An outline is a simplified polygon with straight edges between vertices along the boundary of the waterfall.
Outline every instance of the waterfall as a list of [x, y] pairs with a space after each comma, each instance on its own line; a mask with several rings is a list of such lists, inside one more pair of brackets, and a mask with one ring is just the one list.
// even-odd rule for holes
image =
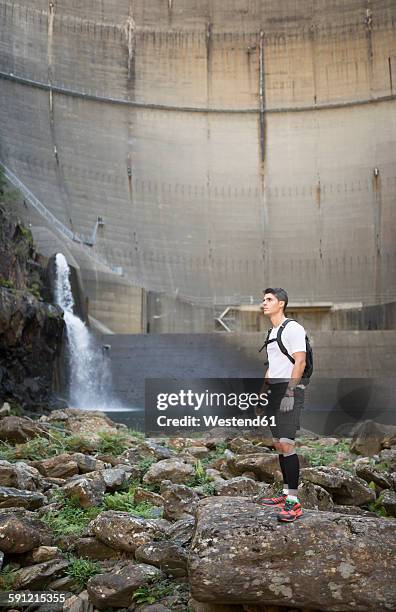
[[107, 357], [83, 321], [73, 313], [74, 301], [69, 277], [71, 272], [64, 254], [57, 253], [56, 261], [55, 301], [63, 310], [67, 333], [69, 368], [69, 400], [72, 407], [90, 410], [110, 411], [115, 410], [125, 410], [111, 396], [112, 383], [110, 365]]

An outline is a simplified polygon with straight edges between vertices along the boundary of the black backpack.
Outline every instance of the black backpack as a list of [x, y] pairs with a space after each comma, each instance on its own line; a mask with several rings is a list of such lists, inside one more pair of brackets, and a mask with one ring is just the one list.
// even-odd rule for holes
[[[286, 348], [282, 342], [281, 337], [283, 330], [289, 322], [296, 320], [292, 319], [286, 319], [281, 325], [277, 333], [277, 337], [269, 340], [269, 338], [272, 328], [268, 330], [266, 339], [264, 344], [259, 350], [260, 353], [265, 347], [266, 349], [268, 344], [276, 341], [282, 353], [294, 364], [295, 360], [288, 352]], [[306, 363], [304, 371], [301, 380], [305, 385], [309, 384], [309, 380], [312, 375], [313, 371], [313, 351], [307, 334], [305, 338], [306, 342]]]

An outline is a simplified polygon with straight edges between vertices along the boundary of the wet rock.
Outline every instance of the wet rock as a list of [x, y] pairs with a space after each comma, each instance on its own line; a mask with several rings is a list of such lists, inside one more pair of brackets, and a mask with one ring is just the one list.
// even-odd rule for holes
[[173, 484], [169, 481], [163, 481], [161, 488], [161, 495], [164, 501], [164, 517], [169, 520], [176, 520], [185, 518], [189, 515], [194, 514], [196, 505], [200, 498], [198, 494], [190, 488], [184, 485]]
[[48, 437], [48, 431], [45, 426], [27, 417], [12, 416], [8, 416], [0, 419], [0, 440], [6, 441], [10, 443], [24, 443], [33, 438], [39, 436], [43, 436]]
[[219, 481], [215, 482], [215, 490], [218, 496], [245, 496], [250, 497], [258, 494], [262, 488], [262, 483], [243, 476], [235, 477], [229, 480]]
[[151, 541], [160, 531], [153, 521], [134, 516], [127, 512], [110, 510], [102, 512], [99, 516], [90, 523], [90, 529], [97, 539], [113, 549], [129, 552], [134, 552], [136, 548]]
[[350, 449], [351, 451], [364, 456], [372, 456], [380, 452], [384, 442], [386, 441], [387, 446], [390, 446], [392, 437], [396, 435], [396, 427], [377, 423], [371, 420], [368, 420], [361, 423], [354, 432], [351, 443]]
[[19, 515], [14, 512], [8, 514], [0, 511], [0, 550], [6, 553], [25, 553], [42, 545], [51, 545], [53, 540], [52, 533], [46, 525], [36, 518], [29, 515], [27, 516]]
[[71, 454], [63, 453], [62, 454], [56, 455], [47, 459], [32, 462], [32, 463], [42, 475], [49, 477], [66, 479], [76, 474], [78, 474], [79, 470], [78, 464]]
[[134, 502], [137, 504], [142, 503], [149, 503], [160, 507], [164, 505], [164, 500], [162, 496], [154, 492], [145, 489], [141, 487], [136, 487], [134, 494]]
[[106, 491], [106, 485], [103, 477], [99, 474], [94, 478], [89, 478], [86, 476], [79, 476], [78, 479], [72, 480], [67, 483], [61, 489], [67, 498], [77, 498], [79, 505], [83, 508], [89, 508], [94, 506], [98, 506], [102, 503], [104, 495]]
[[193, 535], [195, 524], [195, 520], [193, 516], [187, 516], [186, 518], [178, 520], [170, 526], [168, 528], [166, 531], [166, 535], [169, 540], [174, 541], [182, 545], [186, 545], [190, 542]]
[[14, 463], [4, 460], [0, 460], [0, 486], [17, 488], [31, 491], [35, 491], [40, 488], [42, 478], [40, 473], [36, 468], [21, 461]]
[[174, 483], [184, 483], [194, 476], [194, 467], [190, 464], [179, 459], [175, 459], [165, 459], [151, 465], [142, 479], [144, 483], [151, 484], [160, 483], [165, 480], [169, 480]]
[[187, 567], [187, 552], [181, 545], [174, 542], [164, 541], [152, 542], [139, 547], [135, 550], [135, 556], [136, 560], [145, 563], [156, 566], [164, 572], [175, 577], [181, 577], [186, 575]]
[[352, 505], [363, 505], [375, 500], [375, 493], [367, 484], [364, 480], [340, 468], [334, 467], [323, 466], [315, 468], [306, 468], [301, 471], [301, 479], [304, 481], [309, 481], [322, 487], [330, 493], [334, 501], [339, 504]]
[[391, 610], [394, 606], [394, 589], [396, 570], [393, 560], [396, 552], [396, 523], [385, 519], [347, 516], [334, 513], [309, 510], [290, 527], [275, 520], [273, 509], [261, 507], [245, 498], [207, 498], [199, 502], [196, 518], [197, 523], [188, 561], [188, 572], [192, 598], [203, 602], [260, 605], [266, 602], [274, 605], [322, 610]]
[[130, 606], [133, 602], [132, 598], [135, 591], [140, 587], [151, 582], [152, 580], [157, 579], [162, 575], [161, 571], [154, 567], [143, 564], [128, 563], [120, 568], [117, 568], [110, 573], [99, 574], [89, 579], [87, 585], [87, 589], [90, 599], [99, 610], [103, 610], [110, 607], [120, 608]]
[[320, 486], [307, 481], [300, 484], [298, 488], [298, 494], [301, 504], [304, 508], [325, 511], [332, 511], [334, 506], [332, 498], [329, 492]]
[[387, 490], [382, 493], [380, 498], [383, 506], [388, 514], [394, 517], [396, 517], [396, 492], [392, 490]]
[[33, 510], [39, 508], [45, 503], [46, 497], [42, 493], [34, 491], [22, 490], [11, 487], [0, 487], [0, 508], [13, 507], [21, 507]]
[[56, 577], [59, 577], [69, 565], [68, 561], [63, 559], [56, 559], [23, 568], [17, 572], [13, 587], [18, 590], [27, 589], [37, 590], [42, 589], [52, 580]]
[[84, 537], [77, 540], [74, 545], [78, 556], [94, 560], [115, 559], [119, 558], [124, 553], [108, 546], [94, 537]]

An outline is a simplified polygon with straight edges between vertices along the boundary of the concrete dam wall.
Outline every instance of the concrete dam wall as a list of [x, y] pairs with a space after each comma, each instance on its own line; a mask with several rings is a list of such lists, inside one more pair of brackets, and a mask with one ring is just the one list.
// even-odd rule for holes
[[[0, 0], [0, 159], [68, 230], [89, 237], [99, 216], [106, 223], [92, 251], [120, 268], [129, 283], [150, 292], [160, 292], [199, 308], [258, 301], [263, 286], [286, 286], [294, 302], [304, 304], [356, 302], [379, 304], [396, 299], [395, 223], [396, 219], [396, 3], [392, 0], [199, 0], [21, 0], [17, 2]], [[78, 262], [83, 270], [90, 267], [88, 258]]]

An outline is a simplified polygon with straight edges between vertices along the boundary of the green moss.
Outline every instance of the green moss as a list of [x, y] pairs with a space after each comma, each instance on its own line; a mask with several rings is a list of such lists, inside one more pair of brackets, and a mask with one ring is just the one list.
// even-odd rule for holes
[[17, 571], [20, 565], [10, 563], [1, 569], [0, 574], [0, 591], [6, 592], [8, 591], [12, 591], [14, 582], [17, 575]]
[[11, 280], [4, 279], [3, 277], [0, 277], [0, 286], [5, 288], [8, 289], [15, 289], [14, 282]]

